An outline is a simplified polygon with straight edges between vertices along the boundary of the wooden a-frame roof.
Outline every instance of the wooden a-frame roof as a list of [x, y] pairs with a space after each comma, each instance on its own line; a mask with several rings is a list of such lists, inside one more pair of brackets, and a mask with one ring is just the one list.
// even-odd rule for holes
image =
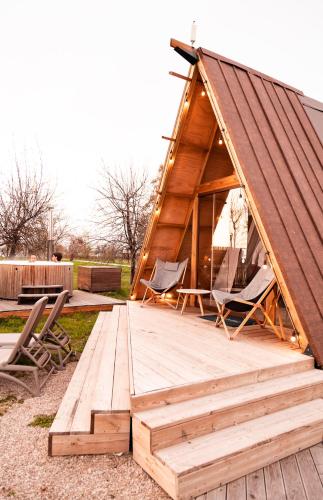
[[[223, 189], [240, 185], [245, 189], [250, 208], [267, 251], [294, 323], [300, 335], [307, 339], [319, 365], [323, 367], [323, 243], [323, 104], [305, 97], [302, 92], [265, 75], [202, 48], [196, 50], [172, 40], [172, 46], [190, 54], [192, 66], [189, 80], [185, 88], [166, 161], [159, 193], [145, 239], [133, 287], [133, 298], [140, 296], [140, 278], [150, 270], [157, 256], [172, 259], [178, 258], [182, 246], [191, 220], [194, 200], [210, 177], [204, 179], [206, 170], [215, 172], [215, 177], [210, 181], [216, 184], [217, 177], [215, 170], [226, 162], [226, 158], [217, 156], [217, 161], [212, 162], [216, 134], [221, 133], [234, 170], [222, 169]], [[201, 105], [200, 88], [204, 88], [208, 98]]]

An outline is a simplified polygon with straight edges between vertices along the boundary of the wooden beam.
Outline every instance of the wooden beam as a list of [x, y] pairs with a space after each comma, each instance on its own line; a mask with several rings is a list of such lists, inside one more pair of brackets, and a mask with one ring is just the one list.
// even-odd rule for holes
[[165, 136], [163, 134], [162, 139], [167, 140], [174, 142], [176, 141], [176, 138]]
[[[193, 203], [192, 222], [192, 235], [191, 258], [191, 275], [190, 288], [192, 289], [197, 288], [197, 278], [198, 256], [198, 243], [199, 221], [199, 200], [198, 196], [196, 196]], [[191, 295], [190, 298], [190, 305], [194, 307], [196, 297]]]
[[167, 223], [158, 222], [157, 224], [157, 228], [176, 228], [181, 229], [185, 228], [185, 224], [169, 223], [171, 222]]
[[192, 81], [192, 78], [180, 74], [172, 71], [169, 71], [169, 75], [174, 76], [176, 77], [184, 80], [190, 82]]
[[240, 187], [241, 184], [236, 174], [233, 174], [228, 176], [208, 182], [201, 184], [198, 189], [198, 195], [204, 194], [204, 195], [220, 191], [223, 191]]
[[179, 48], [188, 52], [192, 52], [192, 53], [196, 54], [196, 49], [193, 47], [192, 46], [180, 41], [173, 38], [171, 38], [170, 41], [170, 46], [175, 49], [178, 48]]
[[186, 60], [192, 65], [196, 64], [199, 59], [195, 48], [189, 45], [179, 41], [175, 39], [171, 39], [170, 42], [170, 46]]

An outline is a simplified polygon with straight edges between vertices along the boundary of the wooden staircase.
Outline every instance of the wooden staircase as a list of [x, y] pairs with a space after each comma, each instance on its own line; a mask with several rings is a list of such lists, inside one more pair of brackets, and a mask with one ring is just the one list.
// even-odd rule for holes
[[90, 335], [49, 432], [48, 451], [50, 456], [94, 454], [125, 452], [129, 450], [130, 440], [130, 414], [127, 327], [127, 310], [125, 306], [115, 306], [112, 312], [100, 312], [97, 320]]
[[196, 398], [192, 393], [191, 399], [133, 413], [133, 455], [138, 464], [155, 479], [164, 490], [174, 499], [188, 499], [204, 493], [226, 483], [322, 441], [323, 433], [323, 372], [309, 367], [304, 372], [303, 365], [298, 372], [291, 366], [288, 373], [255, 383], [249, 384]]
[[[54, 285], [23, 285], [21, 288], [21, 292], [18, 296], [18, 304], [34, 304], [38, 300], [43, 297], [48, 297], [48, 303], [55, 303], [58, 296], [63, 290], [63, 285], [58, 285], [52, 284]], [[66, 302], [69, 302], [69, 298], [67, 298]]]

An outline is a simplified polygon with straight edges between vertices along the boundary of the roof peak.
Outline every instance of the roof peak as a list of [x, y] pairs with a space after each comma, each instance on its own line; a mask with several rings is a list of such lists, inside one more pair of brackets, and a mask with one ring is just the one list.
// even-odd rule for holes
[[286, 88], [291, 90], [301, 95], [305, 95], [302, 91], [292, 86], [263, 73], [252, 68], [230, 59], [226, 57], [204, 48], [202, 46], [196, 50], [197, 55], [199, 58], [204, 55], [239, 68], [247, 72], [255, 75], [265, 80], [269, 81]]

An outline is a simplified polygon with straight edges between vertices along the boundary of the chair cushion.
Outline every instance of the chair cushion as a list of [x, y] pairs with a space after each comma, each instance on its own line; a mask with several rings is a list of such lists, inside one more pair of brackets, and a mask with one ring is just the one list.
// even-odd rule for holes
[[166, 289], [162, 287], [161, 286], [158, 282], [154, 281], [155, 280], [149, 281], [144, 279], [140, 279], [140, 282], [144, 285], [153, 290], [159, 293], [164, 293], [162, 292]]

